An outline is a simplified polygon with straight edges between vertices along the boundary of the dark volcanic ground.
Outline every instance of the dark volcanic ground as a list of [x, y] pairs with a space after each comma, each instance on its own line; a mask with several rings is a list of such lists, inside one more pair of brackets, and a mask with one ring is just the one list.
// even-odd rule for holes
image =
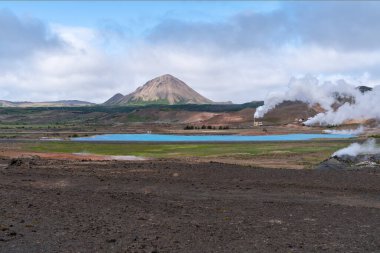
[[101, 162], [45, 160], [41, 159], [14, 160], [9, 167], [10, 160], [0, 160], [0, 252], [291, 252], [380, 252], [380, 171], [308, 171], [260, 169], [215, 163], [189, 164], [172, 161], [126, 162]]

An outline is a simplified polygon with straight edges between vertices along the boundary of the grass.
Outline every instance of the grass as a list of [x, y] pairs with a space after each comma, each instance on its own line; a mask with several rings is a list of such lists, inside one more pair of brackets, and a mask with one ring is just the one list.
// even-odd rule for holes
[[0, 129], [55, 129], [70, 126], [74, 126], [71, 124], [72, 125], [62, 124], [23, 124], [19, 123], [9, 124], [1, 124], [0, 122]]
[[143, 107], [140, 103], [138, 106], [128, 105], [130, 106], [102, 106], [98, 105], [94, 106], [72, 107], [31, 107], [27, 108], [7, 107], [0, 107], [0, 114], [5, 115], [11, 115], [26, 116], [37, 115], [42, 113], [53, 112], [75, 112], [79, 114], [85, 114], [98, 112], [109, 113], [128, 113], [133, 111], [137, 109], [148, 108], [155, 108], [161, 110], [176, 110], [217, 112], [227, 112], [238, 111], [247, 108], [256, 108], [259, 106], [263, 105], [263, 101], [254, 101], [249, 103], [239, 104], [179, 104], [173, 105], [161, 104], [166, 101], [159, 101], [158, 100], [159, 104], [147, 104]]
[[179, 144], [141, 143], [99, 143], [77, 142], [40, 142], [36, 144], [29, 144], [26, 148], [32, 151], [43, 152], [66, 153], [78, 153], [83, 152], [104, 155], [129, 155], [159, 158], [195, 157], [204, 158], [232, 158], [245, 160], [252, 159], [259, 157], [265, 157], [269, 159], [284, 158], [288, 158], [292, 159], [299, 157], [300, 159], [299, 164], [311, 165], [323, 160], [330, 156], [335, 151], [348, 145], [347, 141], [312, 141], [308, 142], [287, 142], [249, 143], [198, 143], [194, 144], [186, 143]]
[[131, 101], [127, 104], [130, 106], [138, 106], [155, 105], [168, 105], [170, 104], [168, 100], [166, 99], [157, 99], [159, 100], [151, 101], [145, 101], [141, 100]]
[[154, 117], [143, 116], [133, 113], [129, 113], [131, 114], [128, 114], [127, 118], [127, 122], [147, 122], [155, 120], [152, 118]]

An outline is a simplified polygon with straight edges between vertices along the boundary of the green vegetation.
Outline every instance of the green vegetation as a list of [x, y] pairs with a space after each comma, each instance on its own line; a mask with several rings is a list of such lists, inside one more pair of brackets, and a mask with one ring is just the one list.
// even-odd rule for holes
[[[159, 112], [181, 112], [185, 111], [196, 112], [209, 112], [213, 113], [234, 112], [247, 108], [255, 108], [263, 104], [262, 102], [254, 102], [243, 104], [206, 104], [202, 105], [192, 104], [183, 104], [171, 105], [159, 104], [163, 101], [158, 101], [158, 104], [122, 106], [95, 106], [73, 107], [32, 107], [28, 108], [0, 107], [0, 115], [2, 115], [2, 119], [0, 122], [0, 129], [11, 129], [15, 130], [22, 129], [48, 129], [67, 128], [105, 125], [107, 126], [113, 123], [125, 123], [148, 122], [152, 122], [158, 119]], [[158, 113], [152, 113], [153, 110]]]
[[25, 124], [21, 123], [7, 124], [1, 124], [0, 122], [0, 129], [40, 129], [55, 129], [64, 127], [73, 126], [71, 123], [71, 125], [67, 124], [61, 124], [57, 123], [53, 124]]
[[[184, 116], [188, 112], [209, 112], [213, 113], [234, 112], [247, 108], [255, 108], [263, 104], [261, 102], [253, 102], [244, 104], [208, 104], [203, 105], [191, 104], [166, 105], [162, 104], [139, 106], [95, 106], [73, 107], [31, 107], [27, 108], [5, 107], [0, 107], [0, 114], [2, 118], [0, 122], [0, 130], [5, 133], [28, 132], [34, 132], [38, 131], [49, 132], [90, 132], [99, 131], [112, 127], [112, 131], [124, 130], [128, 126], [135, 126], [139, 123], [147, 123], [162, 124], [166, 123], [181, 124], [181, 120], [176, 118], [176, 115]], [[177, 126], [182, 128], [182, 125]]]
[[129, 113], [131, 114], [128, 114], [127, 118], [127, 122], [147, 122], [155, 120], [152, 118], [154, 117], [148, 116], [143, 116], [133, 113]]
[[137, 109], [148, 108], [154, 108], [165, 111], [170, 110], [202, 111], [203, 112], [226, 112], [239, 111], [246, 108], [256, 108], [259, 106], [263, 105], [263, 101], [257, 101], [248, 103], [240, 104], [178, 104], [174, 105], [160, 104], [155, 104], [123, 106], [94, 106], [72, 107], [31, 107], [27, 108], [5, 107], [0, 107], [0, 114], [11, 115], [32, 115], [37, 113], [46, 112], [69, 112], [77, 114], [84, 114], [97, 112], [110, 113], [126, 113], [131, 112]]
[[214, 126], [210, 126], [210, 125], [206, 127], [205, 125], [199, 126], [190, 125], [186, 125], [184, 128], [184, 130], [198, 130], [202, 129], [202, 130], [206, 129], [221, 130], [228, 130], [229, 128], [229, 126], [217, 126], [219, 127]]
[[348, 143], [343, 141], [315, 141], [311, 142], [286, 142], [276, 143], [272, 142], [264, 143], [206, 143], [202, 144], [178, 143], [174, 144], [146, 143], [106, 143], [72, 142], [41, 142], [33, 145], [29, 144], [28, 149], [32, 151], [45, 152], [70, 153], [77, 153], [84, 152], [105, 155], [130, 155], [159, 158], [184, 157], [205, 157], [224, 158], [229, 157], [243, 159], [253, 159], [260, 156], [286, 156], [305, 155], [310, 157], [303, 160], [306, 163], [313, 163], [325, 159], [335, 151], [348, 145]]
[[138, 106], [155, 105], [168, 105], [170, 104], [168, 100], [166, 99], [156, 99], [158, 100], [150, 101], [146, 101], [140, 100], [130, 101], [128, 104], [128, 106]]

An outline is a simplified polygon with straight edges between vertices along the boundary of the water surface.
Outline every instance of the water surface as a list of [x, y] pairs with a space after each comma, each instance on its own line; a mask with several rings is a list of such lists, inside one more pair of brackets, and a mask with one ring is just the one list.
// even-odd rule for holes
[[273, 135], [250, 136], [234, 135], [185, 135], [163, 134], [104, 134], [102, 135], [98, 135], [87, 137], [83, 137], [73, 138], [70, 140], [77, 141], [109, 141], [144, 142], [250, 142], [281, 141], [304, 141], [314, 139], [330, 139], [351, 138], [355, 135], [345, 134], [295, 134]]

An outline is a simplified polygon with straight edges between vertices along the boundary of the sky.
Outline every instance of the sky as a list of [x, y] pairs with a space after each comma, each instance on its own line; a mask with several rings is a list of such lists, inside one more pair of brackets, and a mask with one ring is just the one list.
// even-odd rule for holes
[[291, 78], [311, 75], [323, 80], [345, 80], [353, 85], [365, 85], [372, 86], [380, 84], [380, 21], [380, 2], [350, 1], [311, 1], [307, 2], [245, 1], [99, 1], [8, 1], [0, 1], [0, 100], [23, 101], [41, 101], [75, 99], [99, 103], [103, 102], [116, 93], [128, 94], [149, 80], [163, 74], [171, 74], [179, 78], [203, 95], [215, 101], [231, 101], [238, 103], [264, 99], [269, 92], [286, 88]]

